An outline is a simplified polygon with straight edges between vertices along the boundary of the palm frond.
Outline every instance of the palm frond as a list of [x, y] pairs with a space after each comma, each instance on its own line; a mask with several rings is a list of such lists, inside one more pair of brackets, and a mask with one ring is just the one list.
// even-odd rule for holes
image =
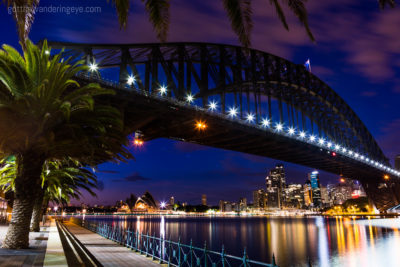
[[121, 28], [125, 28], [127, 27], [129, 11], [130, 7], [130, 1], [132, 0], [112, 0], [113, 7], [114, 6], [115, 6], [117, 13], [119, 24]]
[[285, 15], [281, 6], [278, 0], [270, 0], [270, 4], [274, 6], [277, 13], [278, 17], [287, 31], [289, 28], [286, 19]]
[[251, 42], [250, 38], [252, 27], [253, 29], [252, 15], [251, 0], [223, 0], [223, 4], [226, 11], [229, 19], [231, 23], [232, 28], [237, 35], [241, 44], [248, 48]]
[[308, 0], [283, 0], [288, 3], [287, 4], [290, 10], [297, 16], [299, 20], [304, 26], [309, 37], [312, 41], [315, 41], [315, 39], [310, 29], [308, 22], [308, 16], [307, 11], [304, 3]]
[[35, 12], [36, 7], [39, 5], [40, 0], [3, 0], [7, 5], [7, 6], [12, 8], [14, 20], [16, 21], [19, 39], [23, 48], [25, 48], [25, 44], [28, 39], [28, 36], [32, 26], [34, 20]]
[[397, 5], [396, 4], [395, 0], [378, 0], [379, 5], [381, 9], [383, 9], [387, 6], [391, 7], [389, 8], [393, 8]]
[[156, 32], [157, 37], [160, 41], [164, 42], [166, 41], [170, 22], [169, 0], [142, 0], [145, 4], [146, 10], [149, 16], [149, 19], [153, 26]]

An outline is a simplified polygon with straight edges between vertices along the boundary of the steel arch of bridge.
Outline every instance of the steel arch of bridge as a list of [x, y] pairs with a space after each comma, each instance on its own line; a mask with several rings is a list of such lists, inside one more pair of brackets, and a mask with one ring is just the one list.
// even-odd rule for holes
[[182, 101], [190, 94], [199, 101], [198, 105], [207, 107], [211, 98], [219, 102], [221, 113], [226, 113], [229, 107], [237, 107], [240, 118], [245, 119], [248, 114], [254, 114], [256, 123], [265, 118], [298, 129], [335, 142], [371, 159], [385, 164], [389, 162], [364, 124], [342, 98], [316, 76], [310, 73], [301, 65], [297, 65], [282, 58], [260, 51], [227, 45], [200, 43], [131, 44], [127, 45], [97, 44], [80, 44], [49, 42], [53, 48], [64, 48], [66, 54], [85, 58], [87, 63], [98, 64], [100, 69], [117, 69], [120, 83], [125, 83], [131, 74], [135, 77], [135, 87], [151, 94], [157, 94], [161, 86], [165, 85], [168, 89], [168, 95]]

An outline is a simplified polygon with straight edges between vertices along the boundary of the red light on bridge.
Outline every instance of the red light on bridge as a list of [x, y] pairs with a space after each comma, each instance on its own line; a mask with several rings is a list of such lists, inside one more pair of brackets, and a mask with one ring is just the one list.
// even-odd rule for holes
[[332, 156], [336, 156], [337, 155], [336, 152], [332, 152]]

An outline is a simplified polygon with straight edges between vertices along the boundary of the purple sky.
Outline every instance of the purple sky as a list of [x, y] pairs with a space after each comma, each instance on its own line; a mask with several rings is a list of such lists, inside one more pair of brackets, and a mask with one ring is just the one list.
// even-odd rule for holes
[[[309, 0], [307, 6], [312, 31], [317, 41], [312, 43], [295, 17], [288, 15], [290, 31], [285, 31], [267, 0], [253, 0], [255, 26], [252, 37], [253, 47], [288, 59], [302, 65], [307, 58], [311, 59], [313, 73], [329, 84], [355, 111], [372, 133], [387, 156], [392, 159], [400, 150], [398, 139], [400, 135], [400, 111], [398, 103], [400, 99], [400, 9], [380, 11], [376, 0]], [[252, 190], [263, 187], [267, 171], [279, 161], [249, 155], [161, 139], [147, 143], [139, 150], [132, 150], [137, 160], [122, 165], [104, 164], [98, 168], [107, 171], [98, 175], [104, 186], [97, 199], [85, 198], [84, 202], [108, 204], [127, 197], [131, 192], [138, 195], [149, 189], [158, 200], [164, 200], [173, 194], [177, 200], [199, 203], [204, 192], [214, 204], [220, 199], [235, 200], [242, 196], [250, 198]], [[92, 1], [41, 1], [41, 6], [57, 5], [68, 6], [100, 6], [102, 10], [97, 14], [62, 14], [38, 13], [32, 29], [31, 40], [36, 41], [44, 38], [61, 41], [100, 43], [127, 43], [156, 42], [155, 34], [147, 18], [141, 1], [133, 1], [127, 30], [120, 31], [114, 9], [104, 0]], [[238, 44], [237, 39], [230, 28], [221, 1], [173, 0], [171, 4], [171, 22], [168, 41], [195, 41]], [[3, 4], [0, 9], [0, 17], [2, 42], [17, 46], [17, 38], [14, 22]], [[304, 182], [307, 172], [312, 169], [285, 163], [289, 182]], [[321, 173], [322, 183], [336, 182], [337, 176]]]

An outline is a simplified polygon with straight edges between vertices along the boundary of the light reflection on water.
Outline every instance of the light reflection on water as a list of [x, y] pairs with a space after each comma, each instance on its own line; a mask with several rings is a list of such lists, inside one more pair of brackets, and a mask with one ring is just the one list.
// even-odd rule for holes
[[[96, 220], [105, 221], [110, 224], [158, 236], [176, 241], [180, 238], [182, 243], [190, 244], [191, 238], [194, 246], [203, 247], [205, 241], [210, 249], [220, 251], [223, 244], [227, 253], [232, 255], [241, 256], [245, 247], [250, 259], [271, 262], [273, 252], [279, 266], [308, 266], [309, 261], [315, 266], [327, 267], [332, 266], [347, 266], [351, 267], [366, 266], [400, 266], [400, 232], [396, 229], [389, 229], [376, 227], [371, 224], [371, 220], [364, 220], [359, 225], [355, 219], [338, 217], [334, 218], [315, 217], [301, 218], [232, 217], [185, 217], [163, 216], [110, 216], [106, 217], [96, 217]], [[87, 215], [85, 220], [92, 220], [95, 218]]]

